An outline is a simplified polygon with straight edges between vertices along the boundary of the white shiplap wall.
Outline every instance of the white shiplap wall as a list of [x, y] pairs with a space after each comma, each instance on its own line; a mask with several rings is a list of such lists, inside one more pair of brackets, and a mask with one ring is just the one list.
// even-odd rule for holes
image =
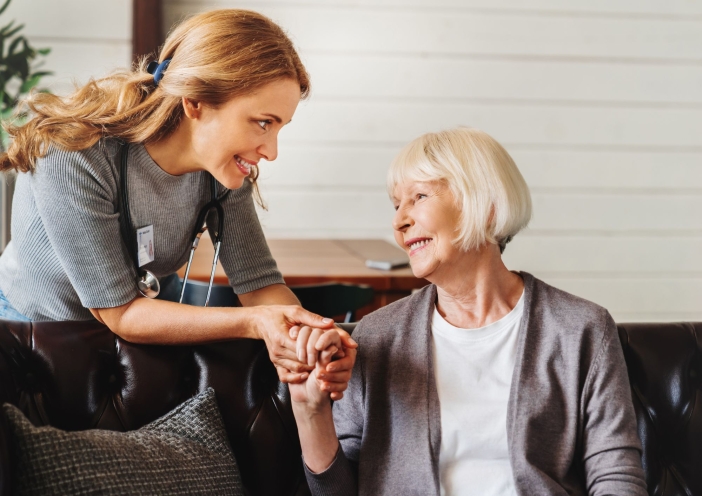
[[0, 18], [6, 22], [13, 19], [25, 26], [23, 33], [35, 48], [48, 47], [52, 50], [42, 69], [53, 71], [54, 75], [43, 80], [43, 86], [47, 86], [55, 93], [64, 94], [72, 90], [73, 82], [84, 83], [91, 77], [100, 77], [116, 69], [129, 68], [131, 63], [132, 23], [132, 0], [13, 0], [7, 10]]
[[292, 125], [281, 133], [279, 160], [263, 166], [262, 189], [270, 207], [261, 217], [269, 237], [389, 237], [392, 210], [383, 187], [389, 161], [402, 145], [421, 133], [463, 124], [482, 128], [502, 142], [512, 154], [532, 189], [535, 211], [531, 228], [516, 238], [504, 255], [510, 268], [526, 270], [558, 286], [607, 306], [618, 321], [702, 320], [702, 1], [670, 0], [285, 0], [240, 2], [233, 0], [164, 0], [166, 30], [185, 15], [215, 8], [236, 7], [256, 9], [278, 21], [292, 36], [313, 78], [313, 97], [299, 109]]
[[[263, 167], [262, 188], [270, 209], [261, 215], [267, 234], [274, 237], [390, 237], [391, 207], [384, 191], [385, 171], [400, 146], [421, 133], [462, 124], [483, 128], [502, 142], [514, 157], [532, 189], [536, 210], [531, 228], [516, 238], [504, 255], [510, 268], [527, 270], [560, 287], [607, 306], [618, 320], [702, 320], [702, 0], [287, 0], [239, 2], [235, 0], [164, 0], [166, 30], [185, 15], [220, 7], [252, 8], [273, 17], [292, 35], [313, 78], [313, 97], [301, 106], [292, 125], [281, 134], [280, 159]], [[14, 0], [4, 19], [17, 18], [35, 46], [53, 48], [45, 66], [57, 74], [47, 80], [54, 92], [67, 93], [73, 80], [80, 82], [129, 65], [131, 48], [131, 0]]]

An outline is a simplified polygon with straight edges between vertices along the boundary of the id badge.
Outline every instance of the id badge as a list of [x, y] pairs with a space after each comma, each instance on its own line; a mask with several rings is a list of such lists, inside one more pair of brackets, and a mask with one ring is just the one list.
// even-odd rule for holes
[[141, 267], [155, 260], [154, 249], [154, 232], [153, 225], [150, 225], [136, 230], [137, 242], [138, 264]]

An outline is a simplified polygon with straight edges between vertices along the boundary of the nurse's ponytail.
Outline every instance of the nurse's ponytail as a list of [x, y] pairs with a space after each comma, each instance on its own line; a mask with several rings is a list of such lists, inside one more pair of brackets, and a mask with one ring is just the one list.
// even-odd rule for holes
[[[247, 10], [227, 9], [199, 14], [183, 22], [170, 33], [160, 53], [159, 62], [171, 59], [158, 84], [147, 70], [149, 60], [142, 59], [132, 72], [116, 73], [101, 79], [92, 80], [67, 97], [35, 92], [26, 102], [32, 118], [25, 124], [4, 126], [12, 140], [6, 153], [0, 154], [0, 171], [32, 172], [38, 158], [45, 154], [50, 144], [66, 150], [79, 150], [91, 147], [102, 137], [116, 137], [128, 142], [154, 142], [171, 135], [181, 121], [183, 96], [214, 107], [223, 104], [234, 97], [248, 94], [275, 80], [288, 78], [299, 82], [302, 98], [309, 94], [309, 77], [292, 43], [281, 28], [265, 16]], [[258, 171], [252, 171], [252, 179], [256, 177]]]

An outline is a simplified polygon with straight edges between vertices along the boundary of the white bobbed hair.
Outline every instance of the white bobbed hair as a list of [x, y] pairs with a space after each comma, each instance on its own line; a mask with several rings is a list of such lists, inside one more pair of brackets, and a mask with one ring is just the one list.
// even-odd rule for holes
[[404, 147], [392, 162], [387, 179], [388, 192], [392, 198], [396, 185], [410, 181], [441, 181], [448, 185], [461, 211], [461, 217], [458, 222], [456, 243], [465, 251], [476, 249], [487, 243], [498, 244], [502, 252], [507, 243], [522, 229], [526, 227], [531, 217], [532, 207], [530, 192], [524, 179], [510, 155], [496, 140], [484, 132], [473, 128], [461, 127], [455, 129], [425, 134], [417, 138]]

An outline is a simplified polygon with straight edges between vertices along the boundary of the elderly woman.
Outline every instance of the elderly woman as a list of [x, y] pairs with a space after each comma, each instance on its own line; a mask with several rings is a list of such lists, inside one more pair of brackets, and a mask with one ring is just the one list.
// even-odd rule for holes
[[303, 383], [290, 386], [310, 488], [315, 495], [358, 495], [554, 495], [647, 495], [625, 364], [615, 325], [606, 309], [553, 287], [524, 272], [509, 272], [500, 256], [506, 245], [528, 223], [532, 212], [528, 187], [507, 151], [488, 135], [475, 129], [461, 128], [422, 136], [409, 144], [392, 163], [388, 184], [396, 212], [393, 222], [396, 241], [409, 255], [414, 274], [432, 283], [423, 289], [364, 318], [354, 332], [359, 354], [344, 399], [331, 405], [321, 366]]

